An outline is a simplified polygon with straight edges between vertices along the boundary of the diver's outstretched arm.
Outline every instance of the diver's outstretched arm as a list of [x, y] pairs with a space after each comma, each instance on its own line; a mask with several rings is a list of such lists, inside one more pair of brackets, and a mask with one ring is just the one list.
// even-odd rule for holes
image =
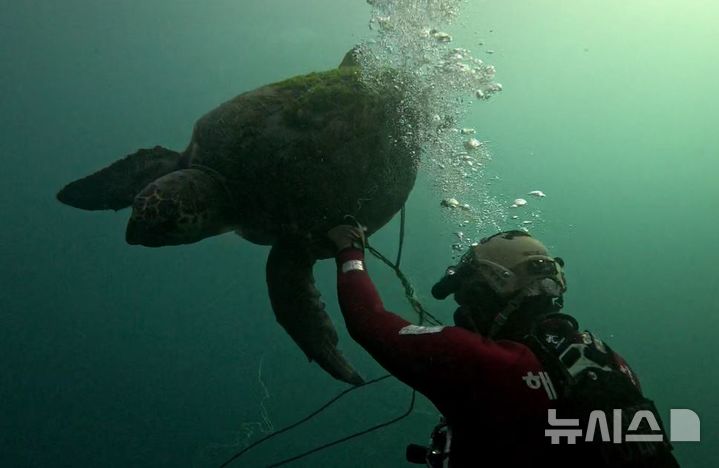
[[[546, 407], [549, 397], [543, 392], [536, 392], [522, 380], [528, 372], [538, 373], [544, 369], [535, 356], [524, 344], [508, 341], [494, 341], [459, 327], [419, 327], [393, 313], [386, 311], [364, 265], [364, 251], [351, 247], [342, 249], [337, 255], [339, 303], [350, 335], [374, 357], [388, 371], [432, 400], [445, 415], [463, 409], [453, 406], [462, 402], [473, 401], [496, 406], [497, 396], [523, 402], [538, 409]], [[483, 395], [492, 395], [487, 399], [477, 398]]]

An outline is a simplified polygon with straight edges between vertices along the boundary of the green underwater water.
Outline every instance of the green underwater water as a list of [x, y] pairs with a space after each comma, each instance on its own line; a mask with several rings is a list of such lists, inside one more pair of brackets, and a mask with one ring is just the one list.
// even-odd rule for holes
[[[226, 99], [271, 81], [335, 67], [349, 48], [368, 37], [369, 8], [363, 0], [231, 0], [0, 1], [0, 267], [0, 467], [216, 466], [247, 442], [248, 431], [262, 431], [263, 407], [275, 429], [297, 420], [346, 387], [311, 365], [274, 320], [266, 293], [264, 265], [269, 250], [228, 234], [190, 246], [149, 249], [124, 244], [127, 212], [87, 213], [61, 205], [53, 198], [59, 187], [141, 147], [185, 148], [195, 119]], [[719, 467], [716, 344], [719, 306], [717, 272], [719, 105], [716, 85], [719, 74], [719, 3], [707, 0], [485, 1], [467, 3], [452, 30], [457, 46], [496, 52], [486, 59], [495, 65], [505, 90], [490, 101], [472, 104], [465, 123], [491, 142], [493, 172], [500, 176], [489, 192], [509, 201], [537, 188], [543, 190], [541, 223], [532, 231], [566, 260], [569, 286], [565, 308], [627, 358], [668, 423], [668, 408], [692, 408], [702, 419], [702, 443], [676, 443], [676, 454], [683, 467]], [[410, 390], [396, 381], [386, 381], [356, 392], [303, 427], [249, 453], [236, 466], [261, 466], [400, 414], [409, 402]], [[404, 266], [429, 310], [448, 322], [454, 306], [429, 299], [429, 288], [451, 262], [454, 225], [438, 205], [441, 197], [424, 171], [408, 203]], [[339, 467], [402, 466], [405, 444], [424, 441], [437, 418], [433, 406], [421, 399], [415, 412], [402, 423], [315, 455], [294, 465]], [[317, 281], [340, 332], [342, 349], [367, 378], [384, 373], [345, 333], [336, 304], [333, 263], [325, 260], [316, 267]], [[395, 277], [376, 261], [368, 264], [388, 308], [412, 318]], [[397, 219], [373, 238], [375, 245], [389, 254], [396, 248]]]

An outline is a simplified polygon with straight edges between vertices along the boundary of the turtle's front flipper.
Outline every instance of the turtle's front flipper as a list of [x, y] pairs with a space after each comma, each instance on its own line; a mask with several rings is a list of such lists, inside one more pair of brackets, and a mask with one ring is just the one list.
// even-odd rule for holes
[[89, 176], [80, 179], [65, 186], [57, 195], [58, 200], [65, 204], [81, 209], [90, 210], [122, 209], [131, 205], [136, 195], [152, 181], [183, 166], [183, 159], [180, 153], [157, 146], [150, 149], [142, 149]]
[[277, 320], [285, 329], [311, 361], [316, 361], [321, 367], [335, 378], [358, 386], [364, 382], [362, 378], [347, 361], [337, 347], [338, 339], [336, 331], [326, 311], [319, 292], [315, 286], [312, 269], [316, 259], [303, 242], [286, 239], [282, 239], [275, 243], [270, 253], [267, 264], [267, 281], [270, 298]]

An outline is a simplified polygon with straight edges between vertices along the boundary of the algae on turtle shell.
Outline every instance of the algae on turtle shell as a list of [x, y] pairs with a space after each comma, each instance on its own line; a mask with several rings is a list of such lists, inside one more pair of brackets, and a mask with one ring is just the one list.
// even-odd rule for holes
[[61, 202], [83, 209], [118, 209], [134, 204], [126, 235], [128, 243], [155, 246], [187, 244], [232, 230], [253, 243], [273, 246], [267, 264], [267, 280], [271, 302], [278, 321], [299, 345], [310, 360], [314, 360], [335, 377], [358, 385], [362, 380], [337, 349], [337, 335], [313, 282], [312, 268], [316, 260], [333, 255], [324, 233], [350, 215], [367, 226], [369, 236], [388, 222], [401, 209], [415, 183], [421, 146], [410, 134], [423, 117], [422, 109], [406, 109], [401, 84], [388, 70], [384, 86], [369, 86], [362, 81], [358, 68], [346, 57], [339, 69], [295, 77], [244, 93], [212, 110], [197, 121], [190, 144], [182, 154], [159, 147], [138, 152], [98, 172], [68, 185], [57, 195]]

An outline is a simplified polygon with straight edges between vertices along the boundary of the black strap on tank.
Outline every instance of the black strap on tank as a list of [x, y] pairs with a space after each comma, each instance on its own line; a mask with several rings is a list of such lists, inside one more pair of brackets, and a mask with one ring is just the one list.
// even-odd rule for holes
[[[419, 316], [419, 326], [427, 322], [438, 325], [442, 323], [427, 311], [416, 297], [413, 287], [399, 267], [403, 248], [405, 229], [405, 206], [401, 210], [399, 244], [396, 262], [393, 263], [372, 246], [366, 245], [370, 252], [394, 271], [400, 280], [405, 290], [405, 295], [410, 304]], [[361, 385], [352, 387], [341, 392], [320, 407], [303, 418], [254, 442], [235, 454], [220, 465], [220, 468], [227, 467], [250, 450], [280, 434], [287, 432], [310, 420], [321, 413], [341, 398], [354, 391], [382, 381], [393, 376], [390, 374], [386, 374], [377, 378], [368, 381]], [[316, 447], [307, 451], [268, 465], [267, 468], [273, 468], [288, 464], [328, 448], [348, 441], [374, 431], [396, 423], [410, 415], [414, 408], [416, 400], [416, 390], [412, 389], [409, 406], [405, 412], [396, 417], [363, 430]]]

